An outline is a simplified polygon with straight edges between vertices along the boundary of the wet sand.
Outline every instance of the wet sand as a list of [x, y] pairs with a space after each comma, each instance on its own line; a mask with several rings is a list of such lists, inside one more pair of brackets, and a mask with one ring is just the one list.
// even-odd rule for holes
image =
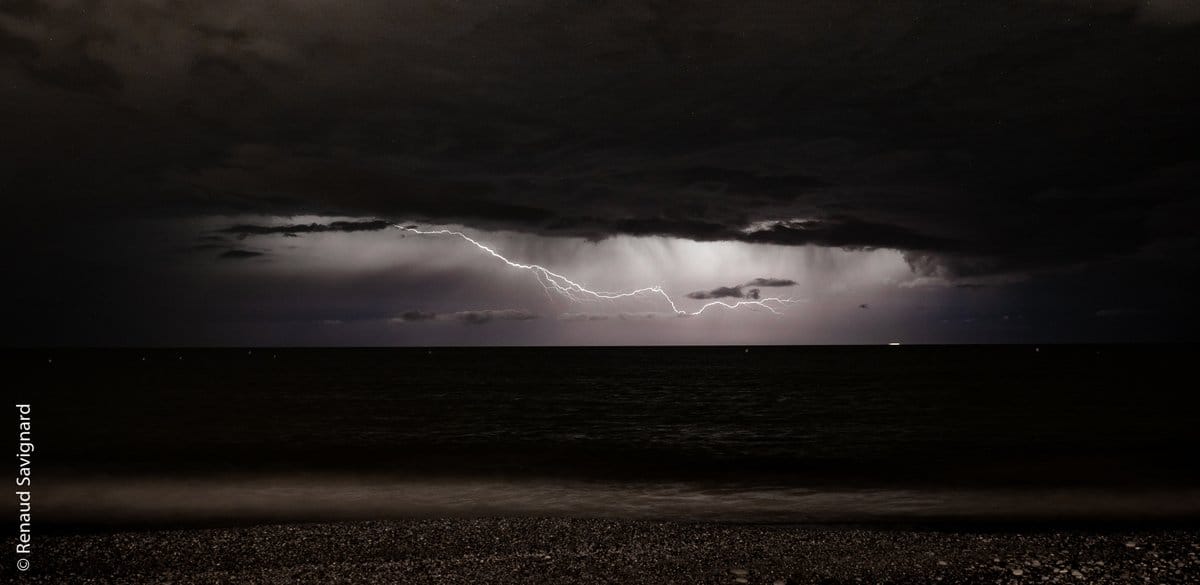
[[[1069, 531], [968, 531], [843, 528], [812, 526], [520, 518], [487, 518], [269, 525], [248, 527], [36, 535], [31, 570], [15, 579], [20, 583], [616, 583], [1200, 583], [1200, 529]], [[7, 562], [0, 573], [6, 583], [15, 575], [14, 562]]]

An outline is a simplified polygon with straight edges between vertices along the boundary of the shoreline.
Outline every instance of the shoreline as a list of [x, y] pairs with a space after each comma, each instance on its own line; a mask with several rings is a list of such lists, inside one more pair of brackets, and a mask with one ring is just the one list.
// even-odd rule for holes
[[93, 478], [57, 480], [39, 488], [37, 521], [40, 528], [83, 526], [206, 527], [252, 524], [489, 517], [538, 518], [616, 518], [644, 521], [706, 522], [753, 524], [888, 526], [1042, 527], [1097, 526], [1155, 527], [1200, 526], [1200, 489], [1192, 487], [1125, 489], [1076, 488], [978, 489], [847, 488], [819, 489], [801, 487], [647, 482], [635, 483], [532, 480], [416, 479], [356, 476], [264, 475], [223, 477]]
[[491, 517], [257, 525], [237, 527], [38, 535], [31, 572], [17, 576], [9, 564], [2, 572], [22, 583], [177, 583], [421, 583], [778, 583], [934, 582], [951, 583], [1188, 583], [1200, 576], [1200, 528], [1087, 530], [1083, 529], [997, 530], [961, 527], [952, 531], [922, 528], [838, 526], [515, 517]]

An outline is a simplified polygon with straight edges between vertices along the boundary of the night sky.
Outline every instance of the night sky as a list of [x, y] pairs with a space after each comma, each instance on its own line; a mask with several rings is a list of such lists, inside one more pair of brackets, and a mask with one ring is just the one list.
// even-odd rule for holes
[[[5, 206], [4, 340], [7, 346], [908, 343], [1195, 341], [1200, 255], [1195, 224], [1200, 207], [1200, 3], [1183, 0], [676, 2], [212, 2], [6, 0], [0, 6], [0, 188]], [[620, 292], [658, 285], [684, 315], [655, 293], [615, 299], [569, 298], [545, 290], [536, 273], [509, 266], [459, 237], [405, 233], [395, 225], [461, 231], [514, 262], [541, 265], [594, 291]], [[689, 315], [708, 302], [756, 301], [782, 297], [777, 314], [756, 304]]]

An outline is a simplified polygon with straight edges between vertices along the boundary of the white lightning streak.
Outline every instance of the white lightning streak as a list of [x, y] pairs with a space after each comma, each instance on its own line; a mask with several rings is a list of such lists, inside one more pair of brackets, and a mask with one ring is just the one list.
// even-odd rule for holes
[[559, 294], [573, 301], [580, 302], [592, 300], [610, 300], [647, 295], [660, 296], [677, 316], [698, 316], [711, 307], [720, 307], [733, 310], [743, 307], [756, 307], [765, 309], [777, 315], [782, 313], [768, 303], [774, 303], [780, 306], [801, 301], [789, 298], [770, 297], [761, 299], [739, 301], [732, 303], [721, 301], [710, 301], [694, 311], [680, 310], [667, 293], [659, 286], [651, 286], [625, 292], [612, 292], [591, 290], [563, 275], [536, 264], [524, 264], [510, 260], [490, 247], [459, 231], [445, 229], [423, 230], [415, 227], [393, 224], [397, 229], [419, 235], [442, 235], [457, 236], [489, 255], [514, 268], [533, 272], [540, 283], [548, 294], [552, 292]]

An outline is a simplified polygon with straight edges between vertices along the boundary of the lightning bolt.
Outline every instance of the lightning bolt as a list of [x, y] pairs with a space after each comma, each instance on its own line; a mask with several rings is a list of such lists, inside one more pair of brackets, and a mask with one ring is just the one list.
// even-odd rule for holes
[[674, 314], [678, 316], [698, 316], [711, 308], [718, 307], [733, 310], [745, 307], [761, 308], [777, 315], [783, 314], [778, 310], [787, 304], [802, 302], [797, 299], [773, 297], [733, 302], [711, 301], [694, 311], [681, 310], [661, 286], [651, 286], [624, 292], [598, 291], [590, 289], [563, 275], [536, 264], [526, 264], [510, 260], [486, 244], [482, 243], [462, 232], [447, 229], [424, 230], [410, 225], [393, 224], [393, 227], [406, 232], [426, 236], [452, 236], [462, 239], [486, 254], [513, 268], [532, 272], [548, 295], [557, 294], [574, 302], [608, 301], [626, 298], [641, 297], [659, 297], [667, 303]]

